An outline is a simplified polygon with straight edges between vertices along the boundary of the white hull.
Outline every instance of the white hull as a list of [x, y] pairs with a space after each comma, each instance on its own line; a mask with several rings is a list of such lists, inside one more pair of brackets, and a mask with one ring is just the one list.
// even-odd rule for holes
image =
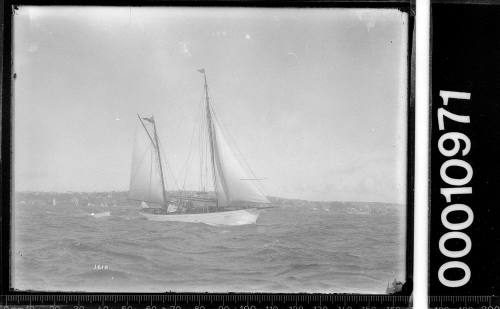
[[210, 225], [229, 225], [233, 226], [242, 225], [255, 224], [259, 215], [259, 210], [255, 208], [247, 209], [227, 211], [192, 214], [156, 214], [141, 212], [141, 214], [151, 221], [168, 221], [177, 222], [200, 223], [204, 223]]

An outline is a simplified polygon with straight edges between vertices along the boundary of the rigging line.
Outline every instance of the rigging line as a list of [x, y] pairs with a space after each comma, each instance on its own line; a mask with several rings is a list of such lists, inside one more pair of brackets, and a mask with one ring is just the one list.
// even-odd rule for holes
[[[196, 130], [193, 131], [193, 133], [196, 132], [197, 134], [198, 146], [196, 150], [199, 152], [200, 151], [199, 147], [201, 147], [200, 145], [201, 141], [200, 138], [202, 127], [201, 123], [203, 118], [203, 114], [199, 111], [198, 110], [196, 125]], [[203, 180], [202, 179], [202, 175], [200, 175], [199, 184], [201, 186]], [[202, 161], [198, 162], [200, 166], [200, 171], [201, 169], [201, 162]], [[193, 145], [191, 149], [194, 150], [195, 148]], [[193, 140], [194, 142], [194, 137]], [[194, 162], [194, 157], [193, 160]]]
[[200, 135], [201, 140], [200, 149], [200, 158], [201, 162], [200, 169], [200, 175], [203, 176], [200, 190], [206, 192], [207, 188], [211, 183], [213, 187], [215, 192], [214, 180], [214, 176], [208, 172], [210, 164], [212, 164], [210, 157], [211, 141], [209, 135], [208, 128], [208, 124], [206, 114], [206, 92], [204, 86], [201, 90], [199, 109], [202, 116], [201, 118]]
[[[204, 158], [203, 156], [205, 144], [204, 134], [205, 132], [204, 127], [205, 123], [203, 115], [203, 108], [197, 109], [199, 117], [198, 139], [199, 163], [199, 191], [202, 191], [205, 186], [205, 181], [203, 173]], [[204, 98], [204, 88], [200, 94], [199, 102], [198, 106], [203, 106]]]
[[[162, 170], [163, 169], [162, 164], [165, 168], [165, 172], [168, 173], [170, 166], [166, 157], [167, 156], [162, 156], [164, 157], [159, 157], [159, 161], [158, 159], [157, 162], [160, 166], [158, 167]], [[160, 151], [165, 154], [166, 153], [161, 143], [159, 138], [156, 139], [158, 146], [157, 144], [158, 154]], [[167, 185], [168, 187], [166, 176], [169, 176], [164, 174], [159, 176], [164, 179], [161, 180], [165, 183], [164, 190], [168, 191], [167, 190]], [[160, 136], [158, 128], [155, 125], [156, 135], [157, 137]]]
[[[179, 186], [176, 178], [173, 172], [170, 168], [166, 168], [171, 165], [168, 162], [167, 158], [162, 158], [162, 163], [166, 166], [165, 171], [166, 169], [166, 174], [168, 174], [164, 176], [169, 176], [172, 178], [174, 187], [175, 189], [179, 190]], [[159, 142], [160, 144], [161, 149], [163, 150], [163, 147], [161, 146], [161, 142]]]
[[182, 189], [184, 190], [187, 179], [187, 175], [189, 170], [189, 166], [188, 165], [190, 161], [192, 152], [193, 152], [193, 142], [196, 130], [196, 124], [193, 128], [191, 135], [189, 147], [189, 151], [186, 160], [182, 166], [182, 167], [179, 172], [179, 174], [180, 176], [184, 170], [184, 175]]
[[201, 189], [203, 185], [203, 176], [201, 170], [202, 172], [202, 159], [201, 155], [202, 147], [202, 140], [201, 136], [202, 132], [201, 130], [201, 126], [199, 127], [198, 128], [198, 133], [197, 137], [198, 147], [198, 151], [200, 155], [198, 157], [198, 164], [199, 170], [196, 171], [199, 172], [198, 186], [199, 185], [198, 189], [201, 190]]
[[[198, 156], [199, 162], [199, 190], [201, 191], [204, 185], [203, 165], [204, 163], [203, 153], [204, 145], [204, 140], [203, 136], [204, 134], [203, 125], [204, 123], [202, 119], [200, 122], [200, 126], [198, 130], [198, 134], [199, 158]], [[199, 114], [202, 115], [202, 113]]]
[[[209, 161], [209, 152], [208, 137], [208, 133], [207, 131], [203, 131], [205, 144], [203, 149], [204, 153], [203, 152], [204, 158], [205, 176], [204, 191], [206, 191], [207, 186], [208, 188], [209, 183], [208, 179], [214, 179], [212, 178], [216, 176], [212, 176], [209, 174], [213, 171], [210, 171], [209, 166], [208, 159]], [[206, 123], [204, 123], [204, 127], [206, 128], [207, 127]], [[213, 189], [215, 193], [216, 188], [214, 187]]]
[[129, 187], [130, 187], [130, 185], [134, 176], [135, 176], [135, 173], [133, 169], [134, 165], [134, 151], [135, 151], [138, 138], [137, 137], [138, 133], [137, 126], [136, 127], [134, 137], [133, 148], [132, 152], [131, 169], [131, 175]]
[[183, 167], [184, 168], [180, 170], [183, 171], [184, 171], [184, 175], [182, 179], [183, 179], [182, 183], [182, 187], [183, 191], [185, 189], [188, 176], [189, 168], [189, 163], [191, 162], [192, 152], [192, 145], [193, 141], [194, 131], [193, 132], [190, 143], [188, 155]]
[[203, 125], [204, 123], [201, 119], [200, 123], [199, 134], [199, 159], [199, 187], [199, 191], [203, 191], [204, 185], [205, 187], [204, 170], [204, 148], [205, 144], [204, 135]]
[[198, 131], [199, 134], [198, 139], [199, 143], [198, 145], [199, 155], [198, 160], [199, 158], [199, 178], [199, 191], [202, 191], [204, 186], [204, 176], [203, 172], [204, 162], [204, 149], [203, 128], [203, 123], [201, 119], [200, 122], [200, 127]]
[[208, 129], [208, 122], [205, 116], [204, 123], [204, 132], [203, 130], [204, 146], [203, 150], [204, 152], [204, 162], [205, 182], [204, 184], [205, 188], [209, 187], [213, 187], [214, 193], [216, 189], [216, 184], [213, 180], [217, 177], [214, 173], [215, 173], [215, 169], [212, 168], [211, 151], [211, 147], [212, 147]]
[[[170, 165], [165, 155], [162, 159], [163, 163], [165, 166], [166, 172], [169, 173], [172, 178], [177, 189], [178, 190], [179, 190], [179, 186], [176, 178], [170, 168]], [[162, 143], [158, 138], [158, 148], [162, 150], [163, 153], [165, 153], [164, 149], [162, 145]], [[155, 130], [157, 131], [157, 135], [159, 135], [158, 128]]]

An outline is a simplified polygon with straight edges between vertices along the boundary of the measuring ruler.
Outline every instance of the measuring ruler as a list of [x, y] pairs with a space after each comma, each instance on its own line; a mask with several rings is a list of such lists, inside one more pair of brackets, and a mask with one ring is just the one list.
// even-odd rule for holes
[[[16, 294], [0, 296], [0, 309], [68, 309], [155, 309], [380, 309], [396, 309], [411, 308], [410, 296], [372, 295], [299, 294], [183, 294]], [[429, 301], [429, 309], [500, 309], [500, 298], [492, 296], [430, 296]]]
[[39, 308], [56, 309], [88, 309], [92, 308], [101, 309], [226, 309], [358, 309], [396, 309], [409, 308], [410, 296], [374, 295], [346, 295], [324, 294], [186, 294], [182, 294], [58, 294], [24, 294], [4, 295], [0, 296], [1, 305], [0, 309], [35, 309]]
[[429, 296], [429, 309], [456, 309], [477, 309], [475, 308], [484, 309], [500, 309], [500, 298], [497, 296]]

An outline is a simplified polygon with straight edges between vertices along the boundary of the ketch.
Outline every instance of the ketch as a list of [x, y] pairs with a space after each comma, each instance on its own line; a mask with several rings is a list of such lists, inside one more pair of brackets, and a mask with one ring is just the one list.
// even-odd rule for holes
[[209, 192], [204, 186], [200, 191], [168, 190], [165, 178], [165, 170], [162, 163], [164, 154], [161, 150], [156, 123], [154, 117], [137, 117], [140, 123], [139, 130], [139, 135], [134, 146], [130, 184], [129, 198], [141, 202], [141, 214], [151, 221], [168, 221], [198, 223], [204, 223], [210, 225], [238, 225], [255, 224], [261, 210], [269, 207], [270, 202], [258, 184], [259, 179], [253, 176], [249, 168], [245, 169], [226, 137], [210, 101], [206, 74], [204, 68], [197, 71], [202, 73], [204, 78], [204, 114], [205, 130], [207, 141], [200, 140], [200, 146], [206, 148], [206, 153], [200, 152], [200, 166], [200, 172], [205, 171], [206, 178], [209, 178], [214, 190]]

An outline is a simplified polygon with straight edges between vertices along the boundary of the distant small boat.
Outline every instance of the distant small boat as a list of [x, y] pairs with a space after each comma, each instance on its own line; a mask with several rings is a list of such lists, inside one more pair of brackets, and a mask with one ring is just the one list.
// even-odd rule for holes
[[369, 208], [364, 208], [358, 209], [360, 208], [356, 208], [350, 207], [352, 208], [348, 208], [347, 211], [348, 214], [361, 215], [370, 215], [371, 213]]
[[91, 213], [90, 216], [92, 216], [96, 218], [109, 217], [110, 215], [110, 211], [105, 211], [107, 212], [95, 213]]
[[[205, 69], [197, 70], [204, 75], [204, 106], [208, 141], [200, 142], [201, 146], [209, 144], [204, 157], [211, 160], [205, 164], [200, 164], [200, 173], [210, 173], [215, 193], [203, 190], [195, 193], [182, 192], [178, 194], [167, 194], [164, 177], [164, 169], [162, 163], [162, 155], [155, 121], [153, 116], [149, 117], [138, 117], [140, 123], [139, 130], [140, 137], [136, 138], [132, 163], [129, 197], [141, 202], [141, 214], [149, 220], [156, 221], [170, 221], [196, 223], [203, 223], [211, 225], [238, 225], [255, 224], [262, 208], [268, 208], [270, 202], [256, 182], [260, 180], [245, 170], [226, 140], [209, 98], [207, 81]], [[161, 207], [151, 207], [147, 204], [155, 204]]]

